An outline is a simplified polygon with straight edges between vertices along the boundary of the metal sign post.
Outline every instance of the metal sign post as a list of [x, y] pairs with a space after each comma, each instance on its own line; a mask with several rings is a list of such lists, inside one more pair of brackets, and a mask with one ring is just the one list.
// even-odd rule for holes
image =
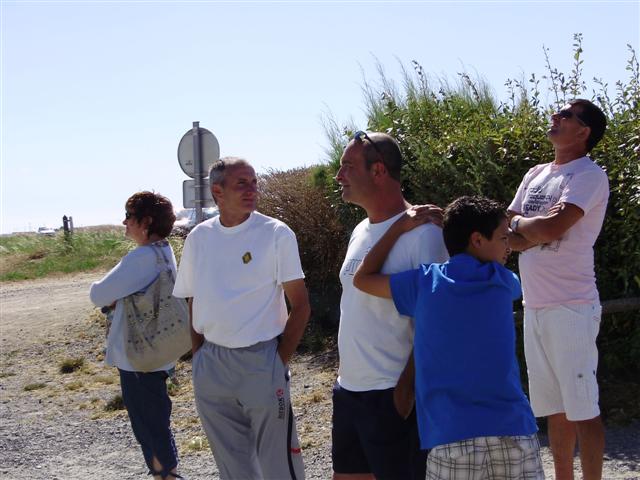
[[[196, 188], [194, 179], [183, 180], [183, 204], [184, 208], [196, 208], [195, 197]], [[201, 203], [203, 209], [217, 206], [216, 205], [212, 196], [210, 188], [203, 188], [200, 190], [202, 194]], [[203, 180], [204, 185], [208, 183], [208, 180], [205, 176]], [[203, 211], [203, 218], [204, 216], [204, 209]]]
[[202, 162], [200, 144], [199, 125], [199, 121], [194, 121], [193, 124], [192, 136], [193, 148], [193, 153], [195, 173], [195, 198], [196, 220], [197, 225], [203, 221], [202, 206], [202, 186], [203, 188], [202, 181], [203, 177], [202, 172]]
[[[219, 159], [220, 150], [218, 140], [209, 130], [199, 127], [199, 122], [194, 120], [192, 128], [183, 135], [178, 147], [178, 160], [183, 171], [190, 177], [194, 178], [194, 182], [186, 181], [183, 185], [183, 208], [196, 208], [196, 222], [200, 223], [203, 219], [202, 207], [211, 206], [210, 195], [206, 195], [209, 189], [207, 177], [210, 166]], [[193, 192], [188, 191], [193, 188]]]

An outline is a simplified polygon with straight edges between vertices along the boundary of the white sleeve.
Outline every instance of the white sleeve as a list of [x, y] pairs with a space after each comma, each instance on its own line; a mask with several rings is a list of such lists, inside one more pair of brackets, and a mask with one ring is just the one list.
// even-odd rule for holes
[[304, 278], [304, 274], [302, 269], [296, 237], [293, 231], [288, 226], [284, 226], [277, 229], [276, 234], [276, 251], [277, 283], [281, 284], [288, 281]]
[[427, 224], [417, 237], [411, 252], [411, 262], [413, 268], [418, 268], [421, 264], [440, 263], [446, 262], [449, 258], [449, 256], [444, 242], [441, 228], [433, 224]]
[[577, 206], [583, 210], [585, 215], [596, 205], [607, 201], [609, 194], [609, 190], [608, 179], [605, 173], [601, 170], [590, 169], [590, 170], [577, 173], [566, 186], [561, 195], [559, 202], [570, 203]]
[[194, 297], [194, 268], [196, 257], [196, 247], [193, 238], [194, 238], [190, 233], [187, 237], [185, 241], [173, 291], [173, 296], [181, 298]]
[[143, 289], [151, 283], [156, 277], [158, 273], [156, 256], [150, 248], [139, 247], [130, 252], [109, 272], [100, 280], [93, 283], [90, 289], [90, 299], [95, 305], [100, 307], [110, 305], [116, 301]]

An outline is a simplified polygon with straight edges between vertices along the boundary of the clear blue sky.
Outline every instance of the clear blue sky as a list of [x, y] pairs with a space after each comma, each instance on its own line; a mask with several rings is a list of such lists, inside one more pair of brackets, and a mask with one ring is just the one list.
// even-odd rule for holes
[[627, 43], [639, 51], [639, 1], [435, 2], [109, 2], [1, 0], [1, 233], [61, 225], [62, 214], [72, 215], [77, 226], [121, 222], [126, 198], [136, 190], [153, 189], [168, 196], [177, 208], [182, 206], [182, 181], [187, 178], [179, 167], [176, 155], [178, 141], [195, 120], [216, 134], [223, 154], [247, 157], [260, 172], [268, 168], [285, 169], [322, 162], [327, 143], [320, 119], [328, 112], [341, 124], [353, 119], [360, 128], [366, 128], [362, 90], [363, 78], [376, 82], [376, 58], [392, 78], [401, 80], [399, 64], [417, 60], [430, 75], [454, 79], [463, 70], [485, 77], [499, 98], [505, 98], [504, 80], [544, 73], [543, 45], [549, 48], [553, 64], [567, 73], [571, 68], [573, 33], [584, 33], [584, 78], [602, 77], [612, 85], [619, 79], [626, 79]]

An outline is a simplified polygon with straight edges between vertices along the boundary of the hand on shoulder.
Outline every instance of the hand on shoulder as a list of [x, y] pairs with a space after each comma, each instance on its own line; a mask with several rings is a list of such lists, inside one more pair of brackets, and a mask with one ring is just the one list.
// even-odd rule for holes
[[424, 205], [416, 205], [409, 207], [397, 222], [405, 233], [415, 228], [420, 225], [428, 223], [432, 223], [439, 226], [442, 226], [443, 216], [443, 210], [435, 205], [428, 204]]

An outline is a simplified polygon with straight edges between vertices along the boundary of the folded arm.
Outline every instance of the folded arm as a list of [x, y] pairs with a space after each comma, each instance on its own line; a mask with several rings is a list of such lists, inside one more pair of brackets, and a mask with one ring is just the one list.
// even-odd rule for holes
[[146, 287], [158, 276], [154, 255], [144, 255], [137, 251], [136, 255], [131, 254], [126, 255], [118, 264], [99, 281], [93, 283], [90, 289], [90, 300], [98, 307], [108, 306], [120, 299], [137, 292]]
[[[524, 217], [518, 214], [512, 216], [511, 226], [514, 233], [520, 236], [525, 240], [533, 245], [547, 243], [551, 242], [560, 238], [576, 223], [584, 216], [584, 211], [579, 207], [570, 203], [557, 203], [544, 216]], [[512, 246], [513, 249], [519, 249]]]

